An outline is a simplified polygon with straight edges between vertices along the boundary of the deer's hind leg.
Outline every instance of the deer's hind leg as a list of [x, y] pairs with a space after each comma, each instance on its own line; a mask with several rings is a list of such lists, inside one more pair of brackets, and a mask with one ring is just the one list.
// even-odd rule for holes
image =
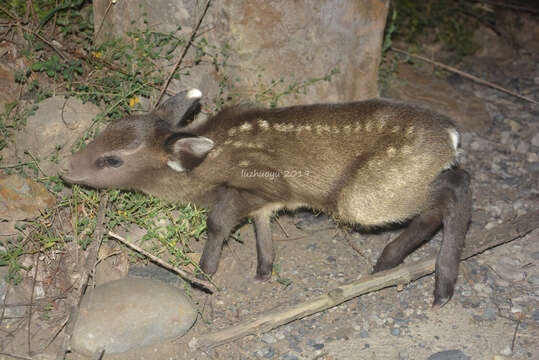
[[458, 168], [454, 168], [441, 173], [431, 185], [431, 189], [427, 207], [423, 210], [399, 236], [385, 247], [374, 268], [374, 272], [385, 270], [400, 264], [408, 254], [428, 239], [443, 225], [443, 238], [441, 248], [437, 256], [435, 276], [434, 306], [438, 307], [443, 305], [452, 297], [458, 274], [458, 267], [466, 233], [471, 215], [471, 202], [470, 177], [466, 171]]

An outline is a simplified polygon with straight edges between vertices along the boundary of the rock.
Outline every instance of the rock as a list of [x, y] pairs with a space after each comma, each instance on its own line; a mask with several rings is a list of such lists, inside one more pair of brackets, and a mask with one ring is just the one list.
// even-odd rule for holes
[[510, 346], [508, 345], [506, 345], [500, 352], [501, 355], [507, 356], [511, 356], [513, 353]]
[[531, 140], [531, 144], [534, 146], [539, 147], [539, 132], [537, 132], [533, 137]]
[[502, 258], [492, 264], [492, 265], [497, 274], [505, 280], [512, 281], [520, 281], [524, 279], [524, 274], [520, 264], [515, 260], [507, 258]]
[[[227, 52], [229, 56], [226, 63], [235, 65], [225, 69], [235, 93], [269, 87], [272, 81], [282, 78], [300, 80], [324, 76], [332, 69], [338, 67], [341, 72], [329, 82], [323, 81], [308, 87], [306, 95], [300, 94], [283, 99], [279, 104], [345, 101], [377, 97], [377, 79], [380, 51], [389, 1], [368, 0], [343, 2], [338, 0], [298, 1], [277, 0], [271, 1], [253, 0], [248, 2], [236, 1], [213, 1], [202, 23], [202, 28], [212, 28], [203, 37], [217, 49], [210, 49], [213, 53]], [[102, 39], [110, 32], [116, 36], [122, 36], [128, 31], [147, 28], [164, 32], [174, 31], [180, 25], [185, 26], [178, 35], [187, 38], [192, 30], [191, 26], [203, 11], [197, 2], [185, 0], [155, 0], [150, 3], [143, 1], [116, 2], [111, 8], [108, 0], [96, 0], [93, 4], [95, 22], [100, 24], [105, 20], [98, 39]], [[212, 99], [219, 89], [218, 78], [222, 76], [211, 66], [199, 66], [190, 69], [190, 76], [182, 75], [182, 87], [199, 87]], [[184, 62], [190, 62], [195, 58], [196, 49], [192, 46]]]
[[263, 334], [261, 338], [262, 341], [268, 344], [272, 344], [276, 342], [275, 338], [272, 336], [268, 334]]
[[538, 273], [528, 276], [527, 280], [530, 284], [535, 286], [539, 285], [539, 273]]
[[104, 348], [107, 354], [119, 353], [139, 348], [183, 335], [195, 322], [197, 315], [196, 308], [182, 290], [158, 281], [128, 278], [107, 283], [87, 292], [83, 299], [71, 342], [71, 346], [74, 351], [90, 356], [100, 349]]
[[46, 175], [56, 175], [60, 167], [59, 163], [62, 159], [71, 154], [71, 150], [78, 140], [88, 129], [100, 110], [96, 105], [88, 102], [83, 104], [81, 100], [74, 98], [67, 99], [62, 96], [55, 96], [39, 103], [39, 109], [27, 119], [26, 128], [15, 135], [16, 156], [22, 159], [28, 158], [24, 151], [29, 151], [33, 156], [40, 159], [39, 165]]
[[470, 360], [471, 358], [465, 355], [462, 351], [458, 350], [445, 350], [447, 351], [442, 351], [429, 356], [427, 360]]
[[28, 178], [17, 175], [0, 175], [0, 219], [11, 220], [21, 220], [33, 218], [40, 215], [40, 211], [46, 208], [51, 207], [56, 203], [56, 198], [50, 194], [44, 186]]

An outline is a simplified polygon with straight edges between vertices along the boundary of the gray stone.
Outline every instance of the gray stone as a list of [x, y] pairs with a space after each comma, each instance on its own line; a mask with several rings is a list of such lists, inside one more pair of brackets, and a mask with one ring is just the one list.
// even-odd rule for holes
[[500, 352], [501, 355], [507, 356], [511, 356], [513, 353], [513, 351], [512, 351], [510, 346], [508, 345], [506, 345]]
[[74, 98], [67, 99], [62, 96], [55, 96], [39, 103], [39, 108], [34, 115], [28, 118], [25, 129], [17, 133], [14, 144], [17, 156], [22, 159], [31, 159], [25, 154], [26, 150], [41, 160], [38, 166], [48, 175], [56, 175], [59, 169], [61, 160], [70, 154], [73, 147], [79, 139], [88, 129], [100, 111], [96, 105], [88, 102], [83, 104], [81, 100]]
[[109, 282], [86, 293], [81, 304], [79, 316], [75, 325], [71, 346], [74, 351], [90, 356], [100, 349], [104, 348], [107, 354], [119, 353], [139, 348], [183, 335], [195, 322], [197, 315], [196, 308], [182, 290], [158, 281], [143, 279], [126, 279]]
[[492, 305], [489, 304], [487, 308], [487, 310], [486, 308], [482, 317], [486, 320], [491, 321], [497, 320], [496, 319], [497, 313], [497, 309]]
[[394, 336], [399, 336], [401, 332], [400, 328], [394, 327], [396, 328], [392, 328], [391, 330], [391, 334]]
[[268, 344], [272, 344], [276, 342], [275, 338], [272, 336], [268, 334], [263, 334], [261, 338], [262, 341]]
[[465, 355], [462, 351], [458, 350], [445, 350], [447, 351], [442, 351], [429, 356], [427, 360], [470, 360], [471, 358]]
[[504, 280], [513, 281], [520, 281], [524, 279], [524, 274], [521, 265], [517, 260], [506, 258], [502, 258], [492, 265], [497, 274], [499, 274]]
[[539, 285], [539, 273], [538, 273], [528, 276], [527, 280], [528, 282], [529, 283], [533, 285]]
[[[282, 78], [299, 81], [324, 76], [333, 68], [340, 68], [340, 73], [329, 82], [323, 81], [309, 87], [307, 93], [283, 98], [280, 104], [345, 101], [377, 97], [377, 79], [380, 51], [389, 0], [342, 1], [338, 0], [316, 0], [300, 1], [276, 0], [272, 1], [254, 0], [248, 2], [240, 1], [214, 1], [208, 11], [202, 24], [202, 29], [213, 29], [203, 35], [209, 44], [217, 47], [209, 50], [218, 54], [227, 44], [229, 56], [226, 63], [233, 65], [225, 69], [236, 94], [270, 86], [272, 81]], [[99, 35], [100, 40], [109, 32], [119, 37], [129, 31], [147, 28], [157, 31], [167, 32], [175, 30], [180, 24], [184, 27], [177, 35], [187, 38], [192, 30], [192, 25], [202, 12], [200, 3], [187, 0], [119, 1], [109, 8], [110, 0], [95, 0], [93, 4], [95, 22], [100, 24], [105, 19]], [[223, 76], [211, 66], [199, 66], [190, 69], [190, 76], [182, 75], [181, 87], [198, 87], [211, 98], [218, 92], [218, 79]], [[194, 59], [196, 49], [192, 46], [183, 63], [189, 63]]]
[[531, 144], [534, 146], [539, 147], [539, 132], [537, 132], [533, 137], [531, 140]]

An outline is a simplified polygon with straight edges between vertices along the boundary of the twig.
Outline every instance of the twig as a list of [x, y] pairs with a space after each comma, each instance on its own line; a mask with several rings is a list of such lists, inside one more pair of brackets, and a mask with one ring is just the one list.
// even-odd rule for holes
[[487, 0], [483, 0], [483, 2], [494, 5], [495, 6], [504, 7], [510, 9], [519, 11], [530, 12], [534, 14], [539, 14], [539, 9], [536, 9], [528, 7], [519, 6], [511, 4], [507, 4], [494, 1]]
[[[190, 346], [204, 349], [211, 348], [251, 335], [262, 334], [280, 326], [335, 306], [360, 295], [398, 284], [405, 284], [432, 273], [435, 268], [436, 257], [434, 256], [425, 260], [410, 264], [401, 265], [393, 269], [371, 275], [362, 280], [338, 287], [330, 291], [325, 295], [295, 306], [273, 312], [266, 313], [253, 320], [245, 321], [223, 330], [193, 339], [189, 342]], [[465, 260], [492, 248], [522, 237], [539, 227], [539, 211], [533, 211], [514, 219], [509, 220], [488, 231], [481, 233], [477, 239], [469, 239], [468, 246], [464, 249], [461, 259]]]
[[289, 238], [289, 234], [288, 233], [285, 229], [280, 222], [278, 217], [275, 217], [275, 220], [278, 225], [286, 237], [287, 238]]
[[104, 24], [106, 18], [114, 2], [115, 1], [109, 0], [109, 3], [106, 9], [101, 22], [99, 26], [97, 32], [96, 30], [94, 38], [97, 39], [102, 28]]
[[171, 265], [136, 245], [128, 241], [119, 235], [111, 231], [108, 231], [108, 235], [141, 254], [149, 258], [149, 259], [163, 267], [175, 272], [185, 279], [192, 283], [199, 285], [212, 292], [215, 292], [216, 286], [209, 282], [204, 280], [198, 279], [193, 275], [185, 271]]
[[519, 319], [518, 317], [514, 332], [511, 345], [511, 352], [515, 351], [514, 350], [514, 347], [517, 336], [517, 334], [520, 324], [521, 320], [519, 315]]
[[174, 74], [177, 70], [191, 45], [195, 37], [197, 32], [200, 27], [203, 20], [211, 3], [211, 0], [207, 0], [205, 7], [196, 25], [193, 29], [189, 41], [185, 45], [181, 54], [173, 68], [170, 72], [155, 103], [154, 110], [158, 105], [164, 94]]
[[[27, 338], [28, 353], [31, 357], [32, 354], [31, 347], [31, 335], [30, 331], [33, 306], [30, 306], [28, 312]], [[35, 268], [34, 273], [34, 277], [32, 283], [32, 288], [30, 296], [30, 305], [34, 304], [33, 303], [35, 288], [37, 277], [39, 265], [39, 256], [37, 256]]]
[[10, 357], [15, 359], [28, 360], [33, 360], [32, 358], [24, 356], [9, 353], [1, 352], [0, 351], [0, 355]]
[[404, 54], [408, 56], [416, 58], [455, 73], [472, 80], [478, 83], [483, 84], [511, 95], [535, 104], [539, 104], [538, 102], [528, 97], [526, 97], [517, 93], [490, 82], [482, 79], [470, 74], [450, 66], [427, 58], [422, 56], [413, 54], [409, 52], [393, 47], [391, 49], [396, 52]]

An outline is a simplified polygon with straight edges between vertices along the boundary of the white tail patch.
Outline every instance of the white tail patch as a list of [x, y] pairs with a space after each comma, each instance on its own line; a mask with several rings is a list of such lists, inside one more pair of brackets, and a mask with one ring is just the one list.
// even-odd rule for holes
[[450, 138], [452, 144], [455, 151], [457, 151], [458, 145], [459, 147], [459, 143], [460, 137], [459, 139], [459, 134], [456, 129], [452, 128], [449, 128], [448, 131]]
[[186, 97], [189, 99], [198, 99], [202, 97], [202, 93], [199, 89], [193, 88], [188, 91]]

